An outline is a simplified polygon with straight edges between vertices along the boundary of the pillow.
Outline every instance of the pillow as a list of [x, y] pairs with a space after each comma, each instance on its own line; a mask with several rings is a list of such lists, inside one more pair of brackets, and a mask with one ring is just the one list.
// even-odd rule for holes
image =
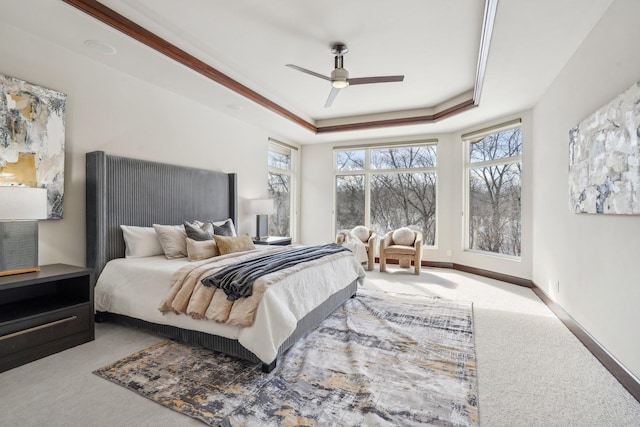
[[369, 231], [366, 227], [362, 226], [357, 226], [351, 230], [351, 233], [356, 237], [363, 242], [367, 242], [369, 238]]
[[221, 255], [237, 252], [251, 250], [255, 249], [255, 245], [249, 235], [247, 234], [240, 236], [222, 236], [214, 234], [214, 238], [219, 251]]
[[169, 259], [181, 258], [187, 256], [186, 238], [187, 238], [184, 226], [182, 225], [164, 225], [152, 224], [155, 230], [165, 255]]
[[126, 248], [125, 253], [125, 258], [150, 257], [148, 256], [162, 255], [164, 252], [157, 235], [153, 227], [145, 227], [121, 225]]
[[[232, 231], [231, 237], [232, 236], [237, 236], [237, 233], [232, 219], [228, 217], [228, 219], [220, 221], [209, 221], [215, 226], [221, 227], [228, 223], [228, 227], [230, 227]], [[216, 234], [215, 231], [214, 234]]]
[[195, 261], [202, 260], [214, 257], [219, 255], [219, 253], [215, 240], [210, 240], [198, 241], [187, 237], [187, 249], [188, 257], [189, 261]]
[[392, 239], [395, 244], [399, 245], [412, 246], [415, 240], [415, 232], [409, 228], [403, 227], [396, 230], [392, 233]]
[[219, 226], [218, 225], [212, 224], [213, 228], [213, 233], [214, 235], [225, 236], [236, 236], [232, 220], [228, 220]]
[[214, 225], [209, 222], [204, 223], [197, 221], [192, 224], [186, 221], [183, 223], [187, 237], [196, 241], [212, 240], [213, 238]]

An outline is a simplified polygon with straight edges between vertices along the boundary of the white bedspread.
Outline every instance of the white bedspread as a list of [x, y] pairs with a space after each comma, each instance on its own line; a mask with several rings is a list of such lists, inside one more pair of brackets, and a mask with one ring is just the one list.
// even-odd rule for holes
[[237, 340], [265, 363], [270, 363], [276, 358], [279, 347], [295, 329], [298, 321], [337, 291], [346, 287], [356, 279], [362, 280], [365, 274], [362, 267], [353, 256], [348, 256], [296, 272], [281, 281], [270, 286], [258, 308], [254, 324], [246, 328], [224, 325], [207, 320], [195, 320], [188, 316], [169, 313], [163, 315], [158, 309], [159, 304], [168, 292], [172, 276], [176, 271], [189, 262], [186, 258], [170, 260], [161, 255], [147, 258], [114, 259], [106, 265], [98, 280], [95, 290], [95, 307], [97, 311], [104, 311], [128, 316], [150, 322], [203, 332]]

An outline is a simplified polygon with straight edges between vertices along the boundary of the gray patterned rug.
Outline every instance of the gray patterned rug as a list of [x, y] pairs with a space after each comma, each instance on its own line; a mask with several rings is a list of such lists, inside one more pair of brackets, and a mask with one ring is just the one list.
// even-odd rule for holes
[[209, 350], [167, 340], [98, 370], [96, 374], [165, 406], [211, 425], [232, 426], [327, 426], [331, 425], [374, 426], [474, 426], [478, 425], [478, 409], [472, 311], [471, 302], [386, 293], [360, 289], [357, 297], [348, 301], [284, 354], [273, 373], [263, 375], [259, 365], [241, 361]]

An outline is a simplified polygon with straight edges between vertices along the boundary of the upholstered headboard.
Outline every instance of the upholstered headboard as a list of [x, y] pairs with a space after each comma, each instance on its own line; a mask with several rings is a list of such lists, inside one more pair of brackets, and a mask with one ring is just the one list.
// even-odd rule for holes
[[124, 257], [125, 245], [120, 225], [149, 226], [153, 224], [180, 224], [186, 220], [223, 220], [231, 217], [237, 226], [237, 176], [233, 174], [166, 164], [108, 155], [101, 151], [86, 153], [86, 218], [87, 266], [94, 269], [97, 279], [108, 260]]

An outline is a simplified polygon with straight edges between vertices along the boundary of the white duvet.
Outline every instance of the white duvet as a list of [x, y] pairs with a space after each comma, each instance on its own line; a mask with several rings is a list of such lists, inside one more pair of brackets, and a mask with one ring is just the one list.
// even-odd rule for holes
[[269, 287], [258, 308], [254, 324], [248, 327], [222, 325], [209, 320], [195, 320], [188, 316], [171, 313], [162, 314], [157, 308], [169, 290], [171, 279], [176, 271], [189, 262], [186, 258], [169, 260], [162, 255], [145, 258], [124, 258], [111, 260], [105, 267], [98, 280], [95, 290], [95, 309], [128, 316], [150, 322], [203, 332], [236, 340], [265, 363], [270, 363], [276, 358], [279, 347], [295, 329], [298, 321], [337, 291], [346, 287], [356, 279], [363, 280], [365, 273], [363, 268], [353, 256], [348, 256], [298, 271]]

